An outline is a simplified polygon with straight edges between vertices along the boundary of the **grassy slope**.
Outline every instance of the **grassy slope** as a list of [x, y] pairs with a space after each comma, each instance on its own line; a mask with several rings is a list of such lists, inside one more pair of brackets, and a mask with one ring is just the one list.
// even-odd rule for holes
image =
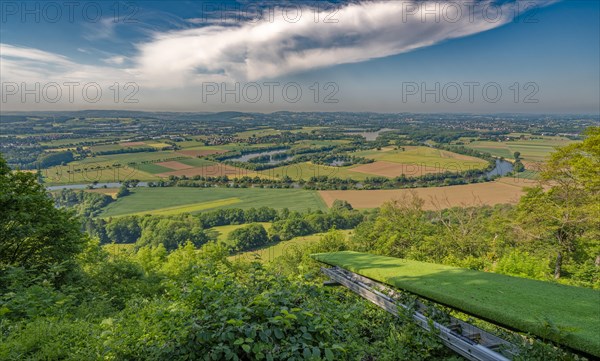
[[166, 188], [136, 188], [131, 195], [120, 199], [106, 207], [105, 211], [100, 215], [103, 217], [123, 215], [188, 205], [194, 205], [207, 202], [218, 202], [225, 199], [237, 198], [240, 202], [224, 205], [218, 205], [210, 210], [221, 208], [246, 208], [266, 206], [278, 209], [287, 208], [291, 210], [326, 209], [326, 205], [320, 197], [317, 192], [298, 189], [270, 189], [248, 188], [244, 189], [224, 188], [213, 188], [209, 189], [174, 187]]
[[[471, 270], [356, 252], [338, 252], [312, 255], [316, 260], [345, 268], [365, 276], [397, 287], [476, 316], [513, 328], [557, 341], [572, 348], [600, 356], [600, 291], [594, 290]], [[565, 333], [560, 336], [547, 330], [548, 322]]]

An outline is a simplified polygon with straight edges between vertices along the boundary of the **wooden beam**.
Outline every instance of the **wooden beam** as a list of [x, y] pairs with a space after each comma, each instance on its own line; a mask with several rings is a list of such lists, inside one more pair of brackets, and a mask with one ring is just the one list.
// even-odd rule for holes
[[[517, 348], [508, 342], [477, 327], [455, 318], [450, 317], [451, 326], [447, 327], [432, 320], [422, 314], [419, 309], [425, 307], [418, 302], [417, 309], [412, 316], [414, 321], [425, 330], [431, 330], [432, 325], [438, 332], [438, 336], [446, 346], [467, 359], [475, 361], [510, 361], [516, 353]], [[397, 316], [400, 310], [409, 308], [395, 299], [397, 292], [382, 284], [338, 267], [321, 269], [331, 280], [344, 286], [390, 313]], [[484, 345], [494, 345], [494, 349], [502, 350], [502, 353], [492, 350]], [[470, 332], [463, 335], [464, 331]]]

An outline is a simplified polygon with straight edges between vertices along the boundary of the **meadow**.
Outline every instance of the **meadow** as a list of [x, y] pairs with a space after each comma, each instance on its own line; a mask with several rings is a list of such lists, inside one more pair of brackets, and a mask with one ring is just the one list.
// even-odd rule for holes
[[[204, 210], [211, 210], [229, 208], [256, 208], [264, 206], [278, 209], [287, 208], [291, 210], [303, 211], [308, 209], [317, 210], [325, 210], [327, 207], [316, 191], [312, 191], [297, 189], [272, 189], [250, 188], [198, 188], [168, 187], [166, 188], [137, 188], [133, 190], [131, 195], [119, 199], [106, 207], [100, 217], [110, 217], [134, 214], [144, 214], [165, 213], [172, 214], [189, 212], [194, 213]], [[223, 200], [228, 200], [225, 205]]]
[[341, 267], [373, 279], [418, 295], [436, 302], [513, 329], [534, 334], [544, 339], [549, 339], [573, 348], [600, 357], [600, 344], [598, 340], [600, 329], [599, 305], [600, 291], [584, 288], [459, 268], [448, 266], [356, 252], [336, 252], [311, 255], [318, 261], [331, 265]]
[[514, 152], [520, 152], [524, 162], [539, 163], [544, 162], [549, 154], [553, 152], [558, 147], [565, 146], [573, 141], [562, 137], [539, 137], [542, 139], [528, 139], [502, 142], [494, 141], [474, 141], [470, 143], [466, 143], [467, 147], [489, 153], [495, 156], [502, 157], [509, 159], [514, 158]]

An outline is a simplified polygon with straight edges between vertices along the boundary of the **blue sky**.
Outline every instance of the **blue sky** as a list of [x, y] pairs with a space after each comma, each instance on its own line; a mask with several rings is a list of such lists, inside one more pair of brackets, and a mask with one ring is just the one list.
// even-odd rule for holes
[[123, 2], [103, 1], [2, 2], [0, 10], [0, 74], [3, 110], [120, 109], [187, 111], [216, 111], [233, 110], [270, 112], [279, 110], [312, 111], [445, 112], [600, 113], [600, 2], [587, 0], [479, 1], [473, 4], [460, 1], [415, 2], [411, 1], [329, 2], [262, 2], [140, 1]]

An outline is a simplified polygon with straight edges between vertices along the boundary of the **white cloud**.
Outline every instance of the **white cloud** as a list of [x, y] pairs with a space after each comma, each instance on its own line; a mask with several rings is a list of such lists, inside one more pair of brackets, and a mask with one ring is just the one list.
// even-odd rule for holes
[[[515, 7], [515, 2], [500, 6], [501, 14], [494, 20], [496, 7], [485, 9], [491, 1], [484, 1], [472, 8], [467, 6], [468, 2], [441, 2], [377, 1], [349, 4], [341, 8], [332, 18], [338, 22], [325, 22], [330, 10], [315, 14], [312, 9], [303, 8], [297, 21], [285, 20], [282, 9], [274, 9], [272, 20], [221, 25], [213, 24], [198, 28], [154, 33], [149, 41], [136, 45], [137, 54], [130, 58], [114, 54], [103, 60], [107, 66], [98, 66], [78, 64], [64, 56], [35, 49], [0, 44], [2, 79], [16, 81], [59, 79], [63, 81], [94, 81], [102, 83], [134, 81], [146, 88], [184, 88], [208, 81], [240, 81], [273, 78], [307, 70], [347, 63], [353, 63], [403, 53], [451, 39], [475, 34], [498, 27], [509, 22], [522, 10]], [[103, 22], [91, 37], [96, 39], [114, 35], [114, 23]], [[538, 0], [537, 4], [544, 7], [556, 0]], [[462, 14], [455, 20], [456, 5]], [[291, 10], [288, 18], [294, 18], [296, 14]]]
[[[164, 86], [178, 87], [190, 83], [205, 81], [207, 76], [217, 74], [229, 80], [253, 80], [276, 77], [291, 73], [338, 64], [360, 62], [365, 60], [399, 54], [438, 43], [445, 40], [475, 34], [498, 27], [512, 20], [521, 10], [513, 3], [505, 4], [500, 7], [490, 5], [490, 1], [483, 1], [473, 7], [464, 2], [435, 2], [382, 1], [346, 5], [335, 15], [336, 23], [323, 22], [329, 12], [319, 12], [316, 23], [314, 11], [304, 8], [298, 21], [286, 21], [280, 9], [275, 9], [273, 21], [266, 21], [242, 23], [233, 26], [211, 25], [203, 27], [155, 34], [152, 40], [138, 45], [139, 54], [135, 59], [138, 69], [144, 77]], [[540, 0], [538, 5], [546, 5], [554, 0]], [[291, 11], [289, 17], [294, 19], [295, 13]], [[461, 11], [461, 16], [456, 17], [457, 11]], [[433, 13], [437, 13], [438, 22]]]
[[124, 64], [127, 58], [123, 56], [114, 56], [107, 58], [103, 59], [104, 62], [111, 65], [115, 65], [119, 66]]

